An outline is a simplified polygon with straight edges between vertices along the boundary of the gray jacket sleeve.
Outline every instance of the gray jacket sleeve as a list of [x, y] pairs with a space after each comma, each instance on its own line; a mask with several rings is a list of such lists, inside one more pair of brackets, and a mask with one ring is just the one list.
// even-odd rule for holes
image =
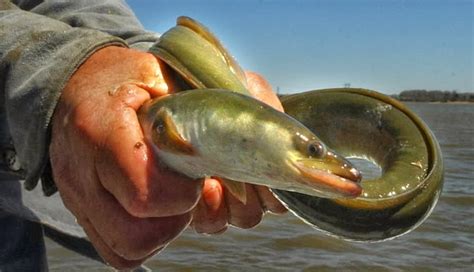
[[[25, 185], [29, 190], [35, 187], [48, 163], [48, 154], [50, 121], [62, 89], [80, 64], [91, 54], [101, 48], [109, 45], [130, 46], [146, 50], [157, 38], [156, 34], [146, 32], [125, 3], [121, 1], [19, 1], [13, 2], [0, 0], [0, 153], [0, 167], [5, 165], [25, 178]], [[0, 178], [8, 173], [0, 169]]]

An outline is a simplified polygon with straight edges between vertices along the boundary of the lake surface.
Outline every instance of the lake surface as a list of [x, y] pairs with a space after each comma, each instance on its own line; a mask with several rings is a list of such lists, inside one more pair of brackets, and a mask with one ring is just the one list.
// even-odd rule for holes
[[[421, 116], [434, 132], [441, 146], [445, 162], [445, 184], [441, 198], [431, 216], [415, 231], [394, 240], [381, 243], [370, 244], [349, 242], [328, 237], [306, 225], [290, 214], [282, 216], [267, 216], [260, 225], [251, 230], [231, 229], [221, 236], [205, 236], [196, 234], [188, 230], [162, 253], [154, 257], [146, 263], [150, 269], [162, 271], [358, 271], [474, 271], [474, 104], [445, 104], [407, 103], [411, 108]], [[113, 270], [69, 251], [48, 240], [48, 258], [51, 271], [110, 271]]]

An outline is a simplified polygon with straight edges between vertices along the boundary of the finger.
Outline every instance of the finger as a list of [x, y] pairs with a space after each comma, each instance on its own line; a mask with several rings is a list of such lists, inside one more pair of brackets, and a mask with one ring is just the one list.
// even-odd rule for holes
[[169, 93], [173, 91], [175, 87], [174, 86], [175, 84], [168, 67], [164, 62], [158, 59], [153, 56], [148, 56], [153, 58], [155, 61], [148, 64], [153, 66], [150, 67], [150, 71], [154, 71], [154, 75], [146, 75], [141, 82], [143, 82], [144, 87], [150, 94], [152, 98], [158, 97]]
[[193, 212], [193, 219], [192, 226], [195, 231], [199, 233], [212, 234], [216, 234], [221, 233], [227, 229], [227, 222], [228, 214], [223, 193], [223, 188], [219, 181], [215, 179], [206, 179], [204, 183], [202, 197]]
[[[119, 269], [131, 268], [139, 265], [142, 261], [140, 260], [132, 261], [124, 259], [111, 250], [96, 231], [90, 222], [86, 214], [84, 214], [91, 210], [81, 204], [85, 202], [83, 201], [84, 193], [77, 191], [78, 187], [71, 186], [74, 184], [78, 184], [78, 180], [70, 179], [65, 182], [62, 182], [66, 176], [56, 170], [55, 172], [56, 178], [62, 175], [62, 179], [56, 179], [60, 195], [65, 205], [75, 217], [78, 224], [82, 226], [94, 247], [105, 262]], [[78, 177], [81, 179], [84, 177]]]
[[128, 260], [118, 255], [110, 249], [107, 245], [95, 230], [89, 220], [87, 218], [80, 220], [78, 218], [78, 223], [81, 225], [92, 243], [99, 254], [106, 263], [120, 270], [125, 269], [130, 269], [138, 266], [145, 261], [146, 258], [139, 260]]
[[256, 73], [247, 71], [245, 72], [250, 93], [257, 99], [268, 104], [276, 109], [280, 111], [284, 111], [283, 107], [277, 95], [273, 92], [270, 84], [263, 77]]
[[246, 183], [246, 188], [247, 200], [245, 204], [236, 199], [232, 194], [227, 191], [225, 193], [225, 198], [229, 215], [229, 219], [228, 220], [230, 224], [243, 229], [251, 228], [257, 225], [262, 219], [263, 215], [263, 211], [258, 198], [257, 194], [252, 185]]
[[96, 166], [100, 181], [107, 190], [112, 193], [124, 208], [131, 214], [138, 217], [160, 217], [171, 216], [185, 213], [189, 211], [195, 206], [199, 199], [201, 191], [202, 181], [195, 181], [174, 172], [165, 167], [160, 167], [157, 163], [151, 148], [147, 146], [137, 118], [135, 109], [147, 99], [147, 93], [136, 86], [126, 85], [118, 90], [116, 95], [115, 114], [114, 119], [109, 126], [108, 136], [96, 156]]
[[86, 206], [88, 216], [99, 236], [114, 253], [128, 260], [140, 260], [148, 256], [170, 242], [182, 232], [190, 223], [192, 218], [190, 213], [170, 217], [140, 218], [132, 216], [116, 201], [114, 197], [103, 188], [102, 188], [98, 181], [89, 186], [88, 195], [90, 202]]
[[166, 94], [175, 93], [183, 90], [189, 88], [188, 86], [178, 74], [177, 72], [173, 70], [173, 69], [160, 59], [157, 59], [161, 71], [160, 76], [159, 85], [155, 84], [154, 89], [162, 91], [161, 93], [157, 92], [152, 92], [152, 97], [160, 96], [164, 93]]
[[281, 203], [278, 199], [275, 198], [275, 197], [268, 187], [255, 185], [254, 187], [258, 195], [261, 204], [265, 211], [267, 211], [276, 214], [284, 214], [287, 210]]

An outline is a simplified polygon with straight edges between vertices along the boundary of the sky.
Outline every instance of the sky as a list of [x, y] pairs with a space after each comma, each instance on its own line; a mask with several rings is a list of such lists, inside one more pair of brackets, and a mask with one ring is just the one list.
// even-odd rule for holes
[[224, 1], [197, 0], [191, 1], [169, 0], [165, 1], [149, 0], [127, 0], [129, 4], [145, 28], [151, 31], [162, 33], [174, 26], [177, 16], [186, 15], [198, 20], [210, 28], [221, 40], [225, 46], [235, 57], [244, 69], [255, 71], [266, 77], [273, 87], [281, 93], [293, 93], [317, 89], [349, 86], [372, 89], [387, 94], [394, 94], [407, 89], [454, 90], [461, 92], [474, 92], [473, 46], [474, 0], [312, 0], [300, 1], [296, 0]]

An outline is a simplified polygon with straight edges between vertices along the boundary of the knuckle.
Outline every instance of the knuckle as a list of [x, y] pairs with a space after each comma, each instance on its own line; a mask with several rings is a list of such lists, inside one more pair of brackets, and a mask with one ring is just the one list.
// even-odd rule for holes
[[130, 215], [141, 218], [148, 217], [154, 213], [154, 212], [150, 206], [150, 201], [149, 201], [145, 198], [137, 194], [137, 195], [134, 196], [130, 196], [124, 207]]
[[212, 218], [211, 217], [201, 216], [201, 218], [194, 218], [193, 225], [192, 223], [192, 227], [197, 233], [204, 234], [218, 234], [222, 233], [226, 230], [228, 226], [226, 218], [222, 217]]
[[254, 217], [250, 218], [247, 218], [244, 220], [240, 222], [239, 227], [243, 229], [248, 229], [252, 228], [256, 226], [260, 223], [262, 218], [260, 217]]
[[154, 202], [156, 209], [160, 210], [162, 216], [169, 216], [187, 213], [191, 211], [197, 204], [201, 196], [202, 186], [202, 182], [198, 182], [191, 180], [183, 180], [179, 177], [175, 176], [166, 179], [161, 185], [154, 187], [150, 195], [152, 199], [159, 200]]
[[92, 125], [90, 125], [94, 123], [92, 119], [93, 115], [91, 114], [91, 110], [87, 105], [81, 104], [77, 106], [71, 116], [66, 116], [63, 122], [66, 124], [70, 123], [73, 128], [81, 135], [87, 137], [92, 137], [94, 134], [94, 129]]
[[261, 221], [263, 217], [263, 212], [258, 212], [260, 213], [245, 214], [247, 215], [232, 216], [230, 220], [230, 223], [235, 226], [244, 229], [249, 229], [254, 227], [258, 225]]
[[[178, 215], [188, 212], [195, 206], [199, 199], [199, 193], [190, 193], [183, 190], [177, 190], [173, 191], [169, 188], [165, 188], [150, 180], [131, 176], [126, 173], [118, 173], [115, 171], [110, 171], [106, 176], [104, 173], [101, 179], [103, 186], [114, 195], [116, 199], [129, 215], [139, 218], [156, 217], [164, 217]], [[117, 179], [122, 186], [117, 187]]]
[[164, 201], [159, 203], [156, 203], [156, 209], [160, 211], [160, 215], [163, 216], [170, 216], [182, 214], [189, 212], [194, 208], [199, 199], [199, 198], [190, 197], [186, 197], [180, 196], [179, 200], [175, 199], [176, 200], [168, 199], [168, 201]]
[[192, 210], [197, 204], [200, 198], [200, 188], [195, 189], [197, 190], [192, 190], [184, 191], [180, 197], [178, 203], [174, 201], [170, 201], [168, 205], [169, 205], [171, 210], [174, 207], [175, 212], [179, 214], [188, 212]]
[[124, 204], [125, 210], [131, 215], [138, 218], [155, 217], [163, 217], [179, 215], [189, 212], [193, 209], [199, 200], [199, 195], [182, 193], [178, 196], [174, 197], [173, 195], [159, 195], [155, 196], [148, 194], [141, 194], [137, 192], [133, 194], [130, 194]]
[[[122, 191], [123, 195], [117, 197], [120, 201], [129, 214], [135, 217], [163, 217], [179, 215], [190, 212], [197, 204], [200, 198], [202, 187], [202, 182], [194, 182], [193, 180], [185, 179], [175, 176], [162, 175], [159, 169], [150, 164], [147, 170], [140, 170], [122, 171], [121, 175], [116, 179], [122, 179], [122, 183], [127, 187]], [[110, 183], [107, 187], [113, 192], [114, 184]], [[145, 173], [143, 171], [152, 171]]]

